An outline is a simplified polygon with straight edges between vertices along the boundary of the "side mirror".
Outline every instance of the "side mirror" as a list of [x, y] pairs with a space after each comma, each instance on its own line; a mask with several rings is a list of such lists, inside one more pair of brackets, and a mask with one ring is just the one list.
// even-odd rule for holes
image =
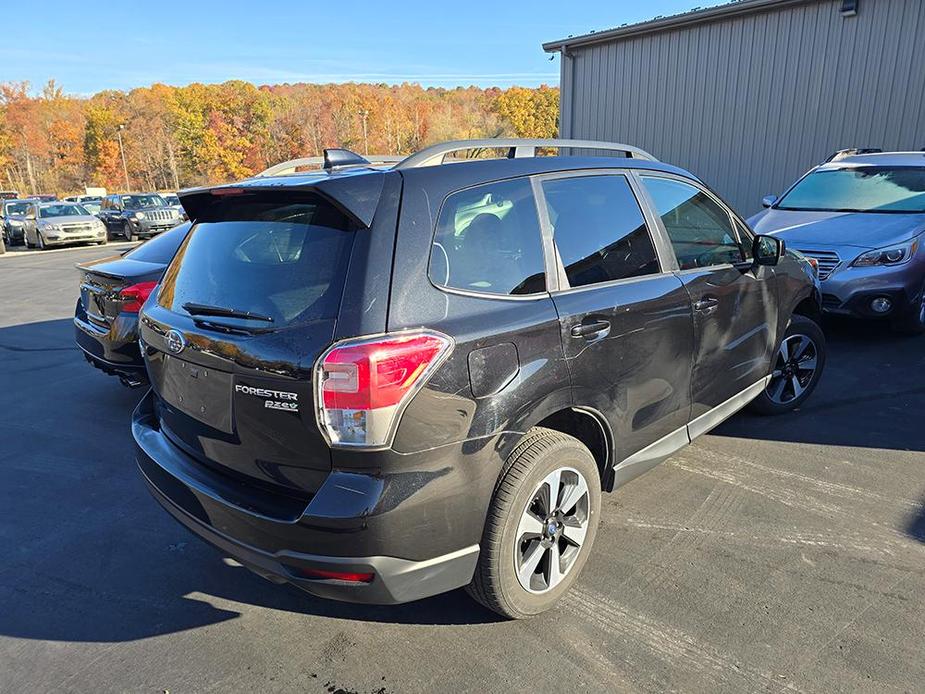
[[754, 238], [753, 247], [753, 255], [755, 264], [759, 266], [763, 265], [768, 266], [776, 266], [779, 262], [785, 251], [785, 244], [783, 240], [776, 237], [764, 235], [759, 235]]
[[762, 197], [762, 206], [765, 208], [769, 208], [775, 204], [778, 200], [778, 196], [771, 194]]

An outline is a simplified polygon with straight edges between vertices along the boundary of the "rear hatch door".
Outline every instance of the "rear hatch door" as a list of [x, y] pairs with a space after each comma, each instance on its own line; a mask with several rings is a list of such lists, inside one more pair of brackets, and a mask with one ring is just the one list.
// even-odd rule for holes
[[162, 430], [174, 443], [205, 464], [235, 476], [301, 494], [313, 493], [331, 468], [330, 451], [316, 424], [312, 390], [312, 369], [316, 359], [331, 343], [355, 233], [354, 222], [324, 199], [311, 193], [253, 191], [229, 196], [201, 214], [165, 274], [157, 296], [146, 304], [140, 324], [149, 374], [158, 399]]

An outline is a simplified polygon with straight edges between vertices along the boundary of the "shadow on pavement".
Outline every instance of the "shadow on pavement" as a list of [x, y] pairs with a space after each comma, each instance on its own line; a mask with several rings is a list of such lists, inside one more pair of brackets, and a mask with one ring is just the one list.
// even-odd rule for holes
[[491, 622], [499, 619], [460, 591], [406, 605], [381, 607], [340, 603], [319, 599], [291, 587], [274, 585], [239, 566], [226, 564], [219, 553], [174, 521], [149, 495], [134, 465], [129, 416], [144, 390], [130, 390], [88, 365], [74, 344], [70, 318], [0, 328], [0, 546], [5, 560], [0, 566], [0, 635], [31, 639], [104, 642], [126, 641], [187, 630], [235, 619], [250, 605], [301, 615], [378, 622], [421, 624], [466, 624]]
[[845, 320], [828, 320], [824, 326], [828, 347], [827, 365], [819, 385], [803, 407], [794, 412], [776, 417], [760, 417], [746, 411], [723, 424], [712, 433], [718, 435], [803, 443], [897, 450], [925, 451], [925, 426], [918, 421], [925, 410], [925, 336], [911, 337], [896, 335], [885, 324]]

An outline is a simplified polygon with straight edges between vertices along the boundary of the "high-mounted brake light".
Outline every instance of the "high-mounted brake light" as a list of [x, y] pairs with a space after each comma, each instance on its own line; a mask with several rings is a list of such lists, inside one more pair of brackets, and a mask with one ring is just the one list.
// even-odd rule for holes
[[318, 424], [331, 445], [337, 447], [380, 447], [389, 445], [402, 410], [450, 352], [453, 343], [449, 337], [436, 332], [416, 331], [373, 338], [343, 341], [332, 346], [319, 360], [315, 369], [315, 400]]
[[153, 281], [135, 284], [120, 290], [119, 294], [122, 301], [127, 302], [122, 305], [121, 311], [125, 312], [139, 312], [142, 306], [156, 287], [158, 283]]
[[214, 196], [224, 196], [241, 195], [245, 193], [245, 190], [242, 188], [215, 188], [209, 192]]

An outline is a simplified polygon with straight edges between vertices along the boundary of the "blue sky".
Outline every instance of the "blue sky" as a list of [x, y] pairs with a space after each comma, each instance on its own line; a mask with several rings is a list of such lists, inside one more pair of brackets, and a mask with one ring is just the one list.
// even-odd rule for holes
[[69, 93], [88, 94], [105, 89], [126, 89], [158, 82], [174, 85], [242, 79], [256, 83], [366, 81], [396, 83], [409, 81], [436, 86], [478, 85], [491, 86], [557, 84], [559, 63], [542, 52], [541, 42], [688, 10], [697, 5], [719, 4], [716, 0], [596, 0], [592, 2], [467, 0], [460, 2], [315, 0], [249, 2], [202, 0], [109, 3], [44, 0], [38, 9], [7, 25], [0, 43], [0, 82], [29, 80], [34, 92], [52, 77]]

